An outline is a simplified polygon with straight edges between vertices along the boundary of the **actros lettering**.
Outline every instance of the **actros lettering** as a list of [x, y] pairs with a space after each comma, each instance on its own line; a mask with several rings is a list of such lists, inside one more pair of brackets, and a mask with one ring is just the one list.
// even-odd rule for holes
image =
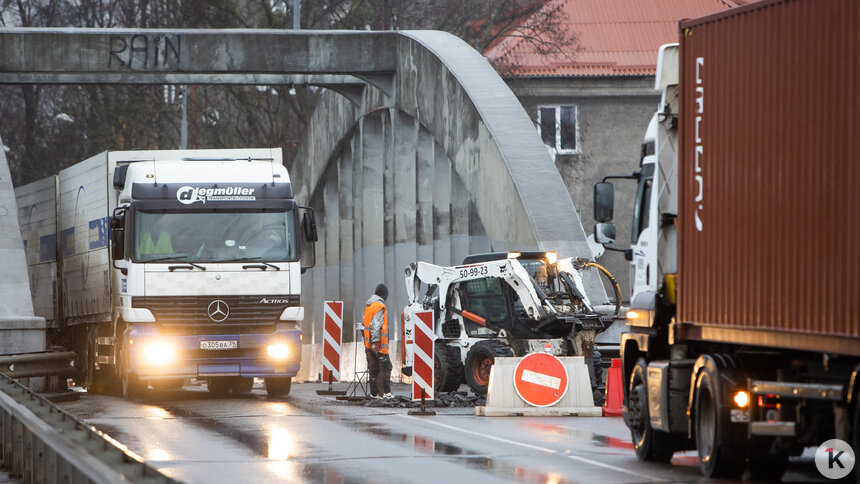
[[118, 67], [136, 70], [161, 70], [172, 67], [179, 67], [181, 60], [181, 36], [175, 35], [148, 35], [139, 34], [135, 35], [111, 35], [108, 58], [108, 68]]
[[703, 229], [703, 224], [701, 213], [704, 205], [703, 201], [704, 189], [703, 173], [702, 166], [704, 159], [704, 153], [701, 128], [704, 110], [704, 88], [702, 78], [702, 73], [704, 62], [703, 56], [696, 58], [696, 102], [697, 108], [695, 120], [695, 178], [698, 189], [697, 195], [695, 199], [696, 206], [694, 212], [696, 229], [701, 232]]

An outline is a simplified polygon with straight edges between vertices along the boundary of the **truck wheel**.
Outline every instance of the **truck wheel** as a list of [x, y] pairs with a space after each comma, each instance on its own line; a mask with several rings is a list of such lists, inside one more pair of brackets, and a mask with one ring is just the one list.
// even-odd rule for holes
[[148, 388], [148, 382], [142, 382], [137, 375], [128, 371], [128, 356], [124, 348], [120, 355], [121, 364], [120, 367], [120, 375], [122, 394], [124, 398], [131, 401], [142, 398]]
[[487, 340], [475, 344], [469, 351], [466, 358], [464, 371], [467, 384], [476, 394], [485, 395], [489, 384], [490, 371], [494, 363], [496, 357], [509, 357], [514, 355], [512, 350], [506, 343], [496, 340]]
[[215, 397], [220, 398], [226, 397], [231, 388], [231, 383], [229, 379], [224, 377], [219, 378], [211, 378], [207, 380], [207, 384], [208, 392]]
[[81, 370], [81, 380], [78, 384], [89, 392], [93, 393], [97, 393], [95, 387], [95, 367], [96, 353], [96, 328], [92, 327], [87, 330], [83, 353], [80, 358]]
[[647, 364], [644, 359], [640, 358], [631, 372], [629, 386], [626, 421], [630, 429], [636, 455], [640, 460], [647, 461], [669, 462], [675, 451], [671, 435], [669, 433], [653, 429], [650, 424], [650, 417], [648, 405], [647, 382]]
[[736, 478], [740, 476], [743, 471], [744, 459], [737, 455], [733, 455], [731, 451], [731, 444], [724, 439], [728, 429], [728, 423], [720, 410], [719, 399], [719, 378], [716, 370], [708, 366], [703, 366], [696, 380], [694, 409], [695, 431], [695, 437], [701, 471], [707, 477], [719, 477]]
[[266, 378], [265, 383], [267, 394], [271, 397], [283, 397], [289, 395], [291, 388], [291, 377], [283, 378], [272, 377], [274, 378]]
[[441, 341], [436, 341], [434, 351], [434, 374], [435, 378], [434, 387], [435, 391], [442, 392], [447, 392], [456, 391], [459, 387], [463, 372], [463, 364], [460, 358], [460, 352], [458, 348], [450, 346]]

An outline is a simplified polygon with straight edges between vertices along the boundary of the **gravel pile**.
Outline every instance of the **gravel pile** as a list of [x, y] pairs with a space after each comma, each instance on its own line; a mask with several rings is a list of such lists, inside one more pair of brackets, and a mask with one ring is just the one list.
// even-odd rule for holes
[[[435, 400], [426, 400], [426, 407], [443, 408], [441, 407], [458, 408], [481, 406], [486, 404], [486, 400], [484, 396], [475, 395], [465, 391], [458, 391], [449, 393], [437, 392]], [[398, 408], [416, 408], [420, 407], [420, 401], [413, 401], [409, 398], [398, 395], [391, 399], [374, 399], [369, 397], [359, 403], [365, 407]]]

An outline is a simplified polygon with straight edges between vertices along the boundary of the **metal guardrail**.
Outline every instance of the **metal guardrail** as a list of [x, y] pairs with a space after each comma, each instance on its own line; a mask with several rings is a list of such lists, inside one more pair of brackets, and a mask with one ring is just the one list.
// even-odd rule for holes
[[49, 352], [26, 353], [7, 355], [0, 355], [0, 372], [12, 378], [24, 378], [44, 376], [63, 376], [72, 375], [75, 371], [74, 362], [77, 354], [70, 351], [47, 351]]
[[179, 483], [144, 462], [140, 457], [115, 440], [84, 421], [64, 411], [46, 399], [5, 375], [0, 374], [0, 458], [3, 467], [11, 469], [11, 475], [25, 483], [114, 483], [121, 482], [144, 483]]

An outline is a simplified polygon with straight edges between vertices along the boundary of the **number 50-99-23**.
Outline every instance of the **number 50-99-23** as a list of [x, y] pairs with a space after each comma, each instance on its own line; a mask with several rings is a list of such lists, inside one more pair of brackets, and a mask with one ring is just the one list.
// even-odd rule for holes
[[480, 275], [485, 275], [488, 273], [488, 269], [485, 265], [481, 267], [473, 267], [466, 269], [462, 269], [459, 271], [460, 277], [472, 277]]

